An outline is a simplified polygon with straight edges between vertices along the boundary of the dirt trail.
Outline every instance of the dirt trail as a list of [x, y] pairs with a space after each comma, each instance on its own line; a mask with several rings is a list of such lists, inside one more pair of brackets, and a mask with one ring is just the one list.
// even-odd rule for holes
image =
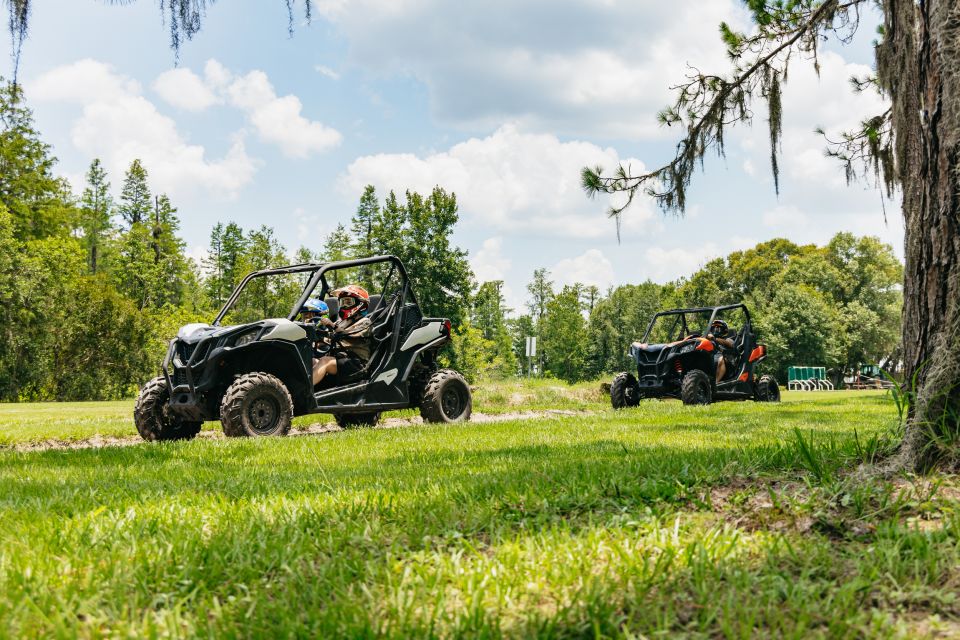
[[[89, 438], [77, 440], [50, 440], [6, 446], [0, 445], [0, 450], [10, 450], [24, 452], [64, 449], [81, 449], [145, 444], [144, 440], [137, 435], [120, 437], [95, 435]], [[541, 411], [519, 411], [497, 414], [473, 413], [470, 419], [471, 423], [491, 423], [515, 420], [527, 420], [550, 417], [583, 416], [592, 415], [593, 411], [556, 410], [545, 410]], [[289, 436], [304, 436], [325, 434], [344, 431], [332, 421], [328, 423], [316, 423], [300, 428], [291, 429]], [[422, 417], [388, 418], [382, 420], [374, 429], [399, 428], [423, 424]], [[225, 439], [221, 429], [200, 431], [197, 439]]]

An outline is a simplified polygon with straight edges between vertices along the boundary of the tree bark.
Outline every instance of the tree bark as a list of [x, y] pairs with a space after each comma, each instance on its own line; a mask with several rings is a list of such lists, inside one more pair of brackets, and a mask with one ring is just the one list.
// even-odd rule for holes
[[903, 196], [903, 212], [905, 223], [905, 270], [903, 324], [903, 354], [906, 386], [916, 385], [903, 443], [891, 466], [909, 470], [925, 470], [934, 465], [956, 466], [960, 458], [960, 247], [960, 5], [954, 0], [884, 0], [885, 36], [877, 51], [879, 79], [892, 99], [895, 154]]

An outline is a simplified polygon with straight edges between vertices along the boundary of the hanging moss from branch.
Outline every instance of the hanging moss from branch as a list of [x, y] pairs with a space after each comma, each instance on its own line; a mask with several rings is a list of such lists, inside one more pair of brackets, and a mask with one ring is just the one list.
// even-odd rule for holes
[[[175, 64], [178, 60], [180, 49], [184, 41], [190, 41], [201, 29], [206, 17], [207, 8], [217, 0], [156, 0], [163, 22], [169, 30], [171, 48], [174, 53]], [[8, 29], [12, 40], [11, 55], [13, 67], [12, 79], [15, 83], [23, 45], [28, 33], [29, 21], [33, 0], [2, 0], [8, 10]], [[288, 15], [288, 34], [293, 35], [297, 0], [283, 0]], [[308, 24], [312, 21], [311, 0], [303, 0], [305, 18]], [[129, 4], [137, 0], [102, 0], [111, 4]]]

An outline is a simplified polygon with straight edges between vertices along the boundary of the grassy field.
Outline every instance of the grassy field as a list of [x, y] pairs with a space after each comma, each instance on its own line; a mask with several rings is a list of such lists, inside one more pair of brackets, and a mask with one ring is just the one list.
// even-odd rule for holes
[[532, 407], [590, 412], [449, 426], [418, 425], [268, 440], [201, 439], [191, 442], [71, 450], [14, 451], [9, 444], [130, 433], [129, 403], [0, 406], [0, 528], [0, 636], [487, 637], [757, 637], [929, 637], [959, 633], [960, 492], [952, 479], [852, 483], [844, 472], [874, 457], [896, 430], [896, 411], [883, 395], [865, 393], [786, 394], [783, 404], [725, 403], [702, 408], [649, 400], [636, 409], [613, 413], [590, 384], [574, 388], [542, 382], [484, 385], [477, 389], [477, 411], [509, 414]]
[[[132, 420], [133, 400], [109, 402], [43, 403], [0, 404], [0, 448], [17, 444], [42, 443], [46, 441], [69, 442], [84, 440], [98, 436], [104, 438], [117, 438], [137, 435]], [[605, 410], [609, 404], [607, 397], [599, 393], [599, 382], [584, 383], [570, 386], [557, 381], [539, 380], [512, 380], [486, 383], [478, 386], [474, 392], [474, 411], [493, 415], [542, 410]], [[302, 428], [315, 423], [326, 424], [332, 422], [331, 416], [321, 414], [297, 417], [294, 421], [294, 428]], [[386, 415], [398, 417], [412, 417], [419, 414], [415, 411], [395, 411]], [[204, 425], [205, 430], [219, 430], [219, 423], [211, 422]]]

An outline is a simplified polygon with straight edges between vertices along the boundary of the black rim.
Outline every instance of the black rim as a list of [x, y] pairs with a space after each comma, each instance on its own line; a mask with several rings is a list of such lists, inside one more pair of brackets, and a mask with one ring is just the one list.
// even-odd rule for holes
[[453, 419], [458, 418], [463, 411], [465, 404], [464, 394], [457, 384], [449, 384], [443, 391], [441, 398], [441, 407], [444, 413], [448, 418]]
[[247, 416], [252, 429], [256, 432], [262, 434], [268, 434], [274, 431], [279, 421], [280, 409], [279, 403], [274, 398], [267, 396], [261, 396], [250, 403], [247, 412]]

